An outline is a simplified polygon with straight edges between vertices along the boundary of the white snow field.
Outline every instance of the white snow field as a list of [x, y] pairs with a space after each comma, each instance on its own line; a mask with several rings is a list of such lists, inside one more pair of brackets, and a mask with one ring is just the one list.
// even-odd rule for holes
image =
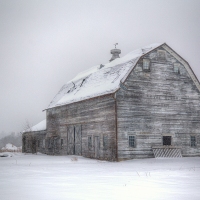
[[189, 158], [147, 159], [141, 159], [118, 162], [111, 162], [101, 161], [85, 158], [78, 156], [49, 156], [41, 154], [37, 155], [17, 153], [7, 153], [10, 157], [0, 157], [0, 200], [101, 200], [130, 200], [128, 199], [137, 200], [200, 200], [200, 157]]

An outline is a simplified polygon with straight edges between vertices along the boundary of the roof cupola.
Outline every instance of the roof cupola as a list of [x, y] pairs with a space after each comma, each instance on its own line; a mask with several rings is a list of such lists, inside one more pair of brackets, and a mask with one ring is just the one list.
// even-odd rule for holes
[[112, 56], [110, 60], [109, 59], [110, 62], [116, 59], [116, 58], [120, 58], [119, 55], [120, 53], [121, 55], [121, 50], [120, 49], [116, 49], [116, 45], [118, 45], [118, 43], [115, 43], [117, 44], [113, 44], [115, 45], [115, 49], [112, 49], [111, 52]]

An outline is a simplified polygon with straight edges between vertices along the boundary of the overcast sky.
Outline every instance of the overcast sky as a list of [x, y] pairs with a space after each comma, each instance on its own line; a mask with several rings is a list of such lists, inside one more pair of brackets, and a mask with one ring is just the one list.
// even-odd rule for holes
[[189, 62], [196, 75], [200, 79], [200, 0], [90, 0], [0, 0], [0, 100], [0, 132], [22, 131], [27, 119], [32, 126], [45, 118], [45, 112], [41, 111], [46, 108], [52, 99], [63, 85], [71, 79], [78, 73], [95, 65], [107, 63], [111, 57], [110, 50], [114, 47], [114, 43], [118, 42], [123, 56], [133, 50], [155, 42], [165, 42]]

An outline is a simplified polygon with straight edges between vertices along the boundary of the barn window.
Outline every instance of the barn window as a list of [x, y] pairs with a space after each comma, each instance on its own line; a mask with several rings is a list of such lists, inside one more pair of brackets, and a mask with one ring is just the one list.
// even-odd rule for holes
[[164, 60], [166, 59], [166, 55], [164, 50], [158, 50], [157, 53], [158, 58]]
[[45, 139], [43, 139], [43, 148], [45, 148]]
[[135, 147], [135, 136], [129, 136], [129, 147]]
[[163, 136], [163, 145], [171, 145], [171, 136]]
[[107, 135], [103, 135], [103, 148], [106, 149], [108, 148], [108, 136]]
[[191, 147], [195, 147], [196, 145], [196, 137], [195, 136], [191, 136]]
[[174, 72], [178, 74], [180, 74], [180, 67], [179, 63], [174, 63]]
[[61, 150], [63, 147], [63, 139], [61, 139]]
[[92, 136], [88, 136], [88, 149], [91, 150], [92, 146]]
[[51, 138], [49, 138], [48, 143], [48, 148], [52, 148], [52, 143]]
[[143, 59], [143, 70], [148, 71], [150, 70], [150, 60], [148, 59]]

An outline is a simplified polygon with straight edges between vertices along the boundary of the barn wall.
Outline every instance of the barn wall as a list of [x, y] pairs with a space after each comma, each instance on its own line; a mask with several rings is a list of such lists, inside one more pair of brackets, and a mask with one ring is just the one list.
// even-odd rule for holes
[[[58, 107], [47, 110], [47, 135], [46, 139], [47, 143], [46, 148], [46, 152], [49, 154], [67, 155], [71, 154], [69, 150], [69, 135], [68, 131], [79, 126], [81, 127], [81, 132], [82, 136], [81, 143], [82, 148], [81, 151], [81, 155], [91, 158], [95, 158], [95, 137], [98, 136], [99, 138], [99, 159], [114, 160], [116, 159], [116, 142], [115, 109], [115, 101], [112, 95], [109, 95], [100, 97], [87, 100], [84, 101]], [[108, 147], [106, 150], [103, 146], [103, 135], [108, 135]], [[55, 142], [56, 148], [52, 145], [49, 147], [48, 145], [51, 138], [55, 138]], [[92, 146], [89, 150], [88, 145], [88, 136], [92, 136]], [[61, 146], [61, 139], [63, 139], [63, 146]]]
[[35, 153], [39, 152], [42, 153], [46, 153], [45, 148], [45, 146], [43, 142], [45, 141], [46, 135], [46, 131], [36, 131], [32, 132], [29, 132], [23, 133], [22, 140], [22, 152], [25, 153]]
[[[150, 71], [145, 71], [142, 69], [143, 61], [142, 57], [135, 68], [124, 83], [122, 88], [116, 93], [117, 103], [118, 145], [118, 153], [119, 159], [144, 158], [153, 157], [152, 146], [158, 146], [162, 145], [162, 136], [167, 135], [172, 136], [172, 145], [182, 147], [182, 154], [186, 156], [200, 155], [200, 94], [197, 88], [193, 82], [184, 66], [175, 58], [161, 47], [158, 49], [165, 51], [166, 59], [159, 58], [156, 49], [144, 57], [150, 59], [151, 63]], [[129, 147], [128, 138], [129, 134], [135, 136], [135, 147]], [[180, 74], [175, 73], [173, 70], [173, 63], [180, 63]], [[196, 147], [191, 147], [190, 140], [191, 135], [196, 136]]]

